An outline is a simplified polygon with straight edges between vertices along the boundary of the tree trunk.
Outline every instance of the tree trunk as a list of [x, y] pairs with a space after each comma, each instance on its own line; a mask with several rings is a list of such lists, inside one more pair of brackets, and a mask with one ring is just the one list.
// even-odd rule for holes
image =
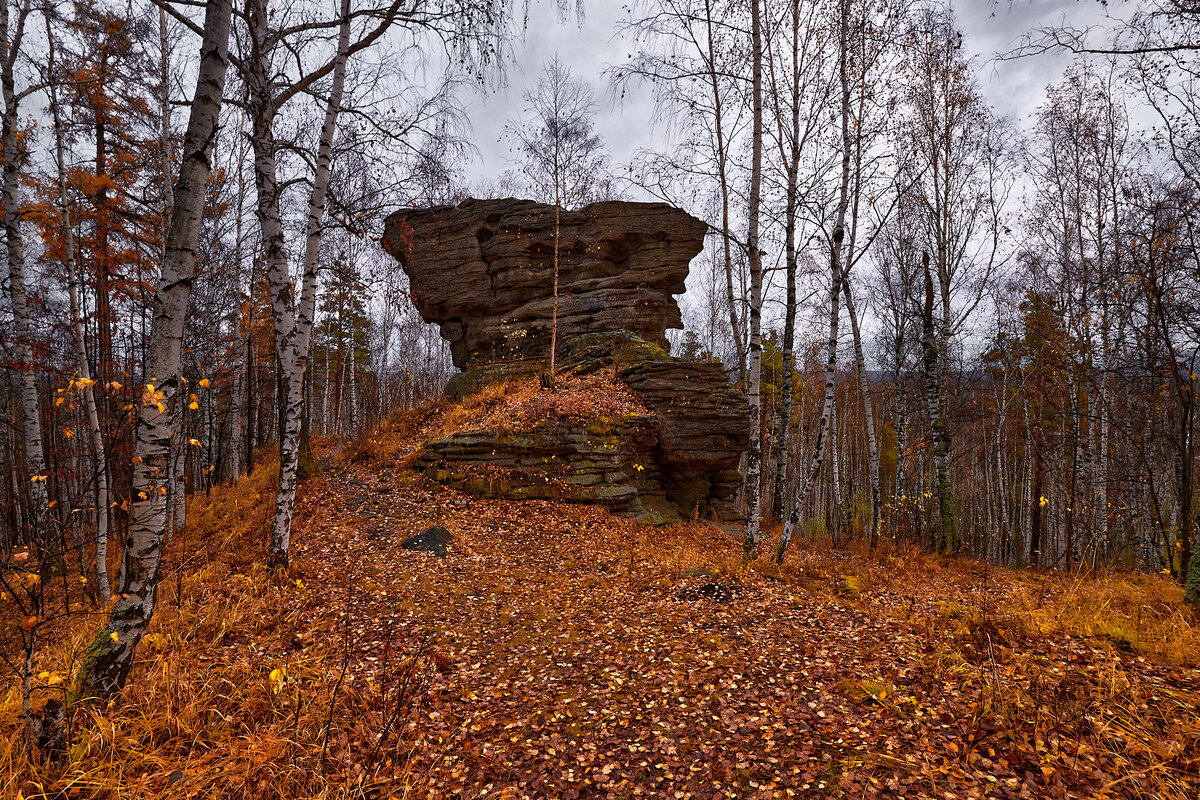
[[935, 546], [938, 552], [952, 554], [957, 552], [960, 545], [956, 506], [950, 474], [949, 456], [950, 446], [945, 410], [946, 403], [942, 399], [941, 357], [938, 344], [939, 340], [934, 323], [934, 290], [927, 251], [923, 256], [925, 288], [925, 302], [923, 310], [923, 334], [926, 399], [933, 448], [935, 472], [935, 485], [940, 514], [940, 525]]
[[871, 514], [869, 522], [869, 538], [870, 548], [874, 549], [877, 545], [880, 522], [881, 494], [880, 481], [880, 458], [874, 422], [873, 408], [859, 323], [856, 314], [848, 277], [843, 278], [843, 292], [850, 321], [855, 357], [856, 369], [859, 383], [865, 422], [865, 430], [867, 439], [869, 480], [871, 495]]
[[122, 688], [132, 666], [134, 655], [153, 615], [166, 521], [165, 477], [170, 473], [169, 450], [172, 435], [172, 407], [187, 397], [181, 384], [180, 365], [183, 332], [196, 260], [195, 245], [202, 225], [206, 185], [210, 172], [212, 144], [217, 130], [227, 67], [231, 4], [229, 0], [210, 0], [207, 6], [196, 90], [190, 111], [178, 181], [174, 188], [173, 211], [168, 232], [166, 256], [156, 295], [147, 366], [147, 386], [138, 417], [131, 517], [124, 556], [120, 594], [108, 622], [88, 647], [70, 697], [110, 699]]
[[830, 310], [824, 397], [821, 421], [808, 473], [790, 512], [784, 522], [783, 532], [773, 555], [774, 563], [781, 563], [799, 520], [801, 510], [817, 481], [824, 457], [825, 441], [831, 426], [834, 402], [837, 358], [838, 327], [842, 281], [842, 251], [849, 192], [851, 154], [850, 141], [850, 94], [848, 70], [848, 39], [849, 17], [848, 0], [840, 0], [839, 60], [842, 164], [838, 203], [831, 240], [830, 263], [831, 267], [829, 300]]
[[109, 496], [107, 454], [97, 407], [87, 351], [85, 326], [80, 303], [81, 279], [75, 255], [74, 231], [70, 216], [70, 205], [67, 192], [63, 126], [54, 77], [55, 73], [55, 41], [51, 25], [51, 17], [46, 15], [46, 24], [49, 72], [52, 78], [48, 86], [54, 131], [58, 190], [63, 235], [70, 313], [75, 346], [79, 385], [83, 397], [92, 446], [95, 493], [95, 576], [98, 596], [104, 609], [108, 607], [110, 596], [110, 587], [107, 569], [108, 516]]
[[[898, 396], [895, 427], [896, 431], [896, 465], [892, 497], [892, 515], [893, 539], [896, 533], [901, 513], [908, 500], [906, 488], [908, 460], [906, 456], [907, 442], [907, 416], [905, 402], [903, 396]], [[896, 390], [899, 395], [899, 380], [897, 377]]]
[[757, 558], [760, 535], [761, 504], [762, 421], [761, 404], [761, 354], [762, 264], [759, 246], [759, 223], [761, 195], [763, 120], [762, 101], [762, 38], [759, 0], [751, 0], [753, 67], [752, 95], [753, 117], [751, 175], [749, 193], [747, 244], [749, 251], [750, 279], [750, 298], [749, 317], [750, 325], [748, 389], [747, 393], [750, 421], [750, 432], [747, 450], [746, 495], [748, 522], [744, 551], [745, 559]]
[[29, 12], [29, 4], [18, 7], [16, 20], [11, 20], [9, 2], [0, 3], [0, 88], [3, 94], [4, 108], [0, 128], [0, 137], [3, 150], [3, 189], [4, 221], [9, 272], [8, 282], [12, 308], [16, 355], [19, 366], [19, 390], [26, 477], [30, 492], [30, 509], [34, 543], [40, 548], [50, 547], [49, 502], [46, 480], [47, 469], [43, 445], [33, 348], [32, 329], [27, 303], [20, 195], [22, 149], [19, 138], [19, 98], [15, 86], [15, 63], [24, 34], [24, 24]]
[[786, 281], [785, 312], [781, 359], [782, 364], [781, 399], [778, 416], [776, 444], [777, 448], [776, 467], [773, 495], [771, 499], [771, 512], [774, 519], [782, 521], [787, 481], [788, 466], [790, 459], [790, 435], [792, 414], [795, 365], [794, 345], [797, 293], [798, 250], [796, 240], [796, 228], [799, 197], [798, 176], [800, 156], [800, 114], [799, 37], [799, 4], [793, 8], [792, 45], [792, 71], [791, 146], [788, 160], [785, 217], [785, 277]]
[[349, 384], [348, 391], [348, 421], [349, 425], [348, 434], [351, 439], [357, 435], [359, 427], [357, 397], [356, 364], [355, 350], [352, 337], [348, 355], [348, 380]]
[[256, 398], [254, 389], [255, 359], [253, 329], [254, 331], [254, 311], [255, 307], [254, 296], [257, 259], [256, 254], [252, 259], [248, 280], [247, 323], [245, 341], [245, 380], [244, 384], [246, 420], [244, 432], [245, 436], [245, 473], [248, 478], [253, 470], [257, 430], [259, 423]]
[[251, 35], [257, 46], [254, 60], [250, 61], [253, 112], [252, 133], [259, 216], [265, 248], [265, 258], [271, 291], [277, 355], [282, 377], [281, 398], [280, 474], [268, 558], [271, 567], [287, 569], [289, 555], [291, 526], [296, 493], [304, 399], [303, 388], [316, 303], [318, 254], [331, 164], [332, 144], [343, 93], [350, 29], [349, 0], [342, 0], [338, 44], [331, 89], [319, 140], [316, 169], [309, 203], [300, 298], [297, 304], [286, 258], [276, 166], [276, 145], [273, 128], [277, 105], [272, 95], [270, 53], [263, 47], [268, 38], [266, 1], [254, 0], [250, 16]]

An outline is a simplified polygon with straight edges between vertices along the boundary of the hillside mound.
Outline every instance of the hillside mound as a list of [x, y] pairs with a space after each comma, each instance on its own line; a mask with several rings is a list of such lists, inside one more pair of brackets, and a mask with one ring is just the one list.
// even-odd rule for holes
[[740, 519], [735, 502], [740, 483], [738, 464], [746, 441], [744, 400], [728, 384], [720, 364], [677, 359], [631, 335], [582, 337], [570, 341], [564, 353], [565, 372], [552, 388], [544, 388], [535, 376], [487, 382], [460, 400], [436, 437], [423, 445], [412, 465], [429, 478], [478, 497], [556, 500], [600, 505], [615, 513], [659, 523], [691, 515]]
[[[192, 499], [188, 528], [172, 541], [164, 566], [159, 609], [121, 703], [76, 715], [66, 769], [30, 771], [9, 749], [0, 753], [0, 795], [136, 798], [536, 798], [725, 797], [890, 798], [1194, 798], [1200, 786], [1200, 635], [1179, 605], [1179, 588], [1161, 578], [1014, 573], [892, 546], [875, 555], [801, 541], [781, 568], [742, 564], [740, 539], [699, 522], [650, 527], [595, 507], [540, 500], [479, 499], [427, 479], [403, 465], [465, 409], [444, 403], [404, 415], [336, 455], [318, 441], [319, 474], [302, 485], [290, 575], [272, 575], [262, 568], [271, 503], [271, 470], [260, 465], [252, 478]], [[69, 671], [95, 624], [86, 619], [44, 652], [36, 668], [51, 676]], [[403, 542], [437, 525], [449, 533], [445, 556], [404, 550]], [[541, 400], [527, 388], [513, 393], [511, 408], [533, 410]], [[11, 687], [2, 710], [12, 719], [20, 705]]]

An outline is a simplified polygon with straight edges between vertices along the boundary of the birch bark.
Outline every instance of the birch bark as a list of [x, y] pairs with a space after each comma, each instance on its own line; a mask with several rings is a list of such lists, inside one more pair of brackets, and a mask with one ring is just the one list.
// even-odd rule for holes
[[149, 378], [137, 423], [132, 509], [123, 562], [120, 594], [108, 622], [88, 648], [68, 699], [111, 698], [120, 690], [128, 676], [135, 653], [153, 614], [166, 524], [166, 482], [170, 472], [170, 440], [174, 436], [172, 407], [185, 399], [180, 372], [182, 341], [196, 259], [195, 247], [202, 223], [206, 186], [211, 168], [211, 148], [217, 131], [227, 69], [231, 0], [209, 0], [206, 9], [197, 82], [185, 137], [178, 181], [174, 186], [173, 211], [168, 230], [166, 255], [157, 292], [148, 352], [147, 374]]
[[874, 549], [877, 545], [880, 522], [881, 496], [880, 477], [880, 458], [874, 422], [873, 407], [859, 322], [856, 313], [848, 276], [843, 277], [843, 294], [851, 327], [856, 369], [864, 414], [864, 426], [867, 439], [869, 480], [871, 495], [871, 516], [869, 524], [869, 548]]
[[935, 474], [935, 484], [940, 514], [940, 523], [935, 544], [936, 550], [941, 553], [955, 553], [960, 546], [954, 495], [949, 470], [949, 450], [950, 446], [942, 392], [942, 378], [941, 369], [944, 362], [938, 345], [945, 340], [936, 331], [934, 317], [934, 295], [933, 280], [929, 265], [929, 259], [927, 251], [923, 256], [925, 288], [925, 302], [923, 310], [923, 338], [926, 403], [932, 438]]
[[842, 281], [842, 254], [849, 195], [851, 155], [849, 118], [850, 114], [850, 90], [848, 72], [848, 39], [849, 17], [848, 0], [839, 0], [839, 64], [842, 165], [838, 200], [831, 240], [830, 264], [829, 325], [823, 408], [821, 420], [813, 453], [805, 480], [784, 523], [782, 534], [773, 555], [774, 563], [781, 563], [799, 522], [801, 510], [816, 483], [824, 459], [825, 441], [831, 426], [834, 401], [837, 357], [838, 330]]
[[15, 68], [24, 35], [24, 26], [30, 10], [30, 2], [25, 2], [12, 9], [6, 0], [0, 1], [0, 84], [4, 105], [0, 126], [0, 145], [3, 149], [3, 180], [2, 193], [11, 300], [17, 359], [19, 366], [19, 391], [26, 472], [30, 493], [32, 533], [38, 547], [50, 546], [49, 517], [49, 499], [46, 486], [46, 467], [34, 365], [33, 342], [26, 289], [23, 233], [21, 229], [21, 169], [23, 160], [19, 138], [19, 104], [25, 93], [17, 93], [15, 83]]
[[747, 560], [757, 558], [760, 535], [761, 510], [762, 415], [761, 410], [761, 356], [762, 262], [759, 247], [759, 221], [761, 201], [763, 121], [762, 96], [762, 39], [760, 5], [759, 0], [751, 0], [751, 12], [753, 61], [752, 95], [753, 121], [747, 240], [750, 270], [749, 345], [749, 372], [747, 396], [750, 420], [750, 433], [748, 446], [745, 490], [748, 519], [744, 555]]
[[787, 154], [787, 162], [785, 209], [785, 277], [786, 283], [784, 327], [782, 341], [782, 355], [781, 399], [778, 415], [776, 445], [776, 469], [770, 508], [775, 520], [782, 519], [786, 492], [788, 465], [790, 458], [790, 435], [792, 414], [795, 365], [794, 342], [797, 294], [798, 249], [796, 239], [797, 217], [799, 198], [799, 173], [801, 130], [800, 123], [801, 86], [800, 69], [800, 8], [797, 2], [792, 10], [791, 66], [792, 72], [790, 149]]
[[256, 185], [258, 192], [257, 212], [265, 248], [265, 261], [271, 293], [277, 357], [282, 377], [282, 408], [279, 482], [268, 556], [270, 566], [287, 569], [296, 490], [304, 409], [304, 382], [315, 309], [319, 246], [330, 174], [333, 138], [341, 105], [350, 40], [350, 1], [342, 0], [340, 10], [341, 19], [331, 87], [319, 141], [316, 168], [309, 202], [300, 296], [297, 303], [285, 252], [276, 159], [277, 145], [273, 129], [275, 115], [286, 96], [277, 96], [271, 77], [271, 37], [266, 0], [252, 0], [249, 18], [254, 55], [247, 62], [252, 99], [252, 139]]

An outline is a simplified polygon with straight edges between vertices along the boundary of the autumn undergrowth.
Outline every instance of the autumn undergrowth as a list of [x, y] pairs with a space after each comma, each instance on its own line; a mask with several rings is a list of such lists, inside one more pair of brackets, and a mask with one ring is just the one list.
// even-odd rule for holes
[[[344, 665], [353, 655], [354, 641], [332, 616], [307, 610], [309, 564], [294, 561], [288, 574], [269, 573], [263, 565], [276, 473], [269, 457], [248, 478], [191, 499], [187, 528], [170, 543], [165, 559], [156, 613], [122, 697], [108, 707], [79, 707], [70, 717], [69, 745], [64, 765], [41, 764], [27, 752], [20, 731], [20, 698], [16, 686], [7, 686], [0, 707], [0, 797], [139, 797], [274, 798], [367, 796], [375, 784], [404, 785], [405, 758], [389, 735], [400, 725], [426, 666], [420, 652], [388, 654], [368, 682], [346, 680]], [[43, 692], [62, 692], [65, 682], [47, 683], [46, 678], [70, 674], [95, 630], [96, 618], [75, 620], [39, 657]]]
[[650, 413], [630, 389], [604, 371], [582, 376], [566, 374], [558, 376], [553, 390], [543, 389], [537, 377], [490, 384], [458, 403], [449, 405], [438, 422], [429, 432], [432, 439], [466, 431], [481, 431], [495, 435], [517, 430], [549, 420], [559, 419], [586, 421]]
[[[782, 564], [742, 561], [738, 528], [693, 520], [655, 528], [586, 507], [471, 499], [409, 473], [403, 463], [424, 441], [514, 407], [536, 414], [565, 401], [564, 413], [592, 413], [609, 401], [581, 406], [590, 383], [535, 402], [520, 384], [459, 405], [439, 401], [397, 416], [334, 453], [328, 441], [313, 445], [327, 469], [304, 483], [297, 521], [299, 546], [288, 574], [268, 573], [263, 565], [276, 476], [269, 456], [237, 484], [191, 498], [187, 527], [167, 548], [156, 615], [122, 699], [107, 707], [74, 709], [65, 765], [33, 764], [21, 744], [19, 691], [6, 685], [0, 707], [0, 797], [327, 798], [438, 796], [442, 780], [468, 781], [466, 769], [499, 770], [483, 753], [509, 752], [515, 719], [475, 742], [468, 731], [491, 730], [488, 715], [517, 701], [496, 675], [526, 681], [576, 662], [571, 649], [634, 657], [669, 642], [644, 641], [645, 651], [620, 650], [622, 630], [600, 631], [601, 639], [578, 639], [604, 620], [551, 602], [543, 587], [566, 581], [596, 604], [620, 595], [643, 616], [679, 614], [696, 628], [679, 655], [716, 668], [736, 637], [767, 608], [791, 626], [829, 619], [824, 641], [792, 641], [773, 628], [757, 630], [757, 646], [799, 653], [810, 672], [835, 663], [829, 694], [799, 683], [814, 699], [798, 707], [812, 724], [846, 713], [865, 732], [888, 728], [897, 752], [845, 745], [811, 754], [804, 773], [778, 771], [775, 777], [850, 786], [909, 786], [910, 796], [942, 796], [943, 767], [982, 787], [997, 773], [996, 796], [1014, 796], [1056, 781], [1088, 782], [1092, 797], [1194, 798], [1200, 736], [1195, 672], [1200, 636], [1177, 587], [1163, 576], [1009, 570], [889, 544], [878, 550], [797, 540]], [[38, 657], [39, 694], [60, 692], [102, 614], [70, 620]], [[654, 669], [681, 709], [724, 696], [716, 673], [693, 685], [688, 671], [649, 660], [621, 682], [583, 681], [577, 691], [636, 692], [641, 668]], [[455, 537], [447, 560], [398, 550], [404, 534], [443, 522]], [[427, 616], [418, 629], [440, 642], [357, 633], [389, 614], [401, 621]], [[879, 636], [904, 658], [876, 659], [836, 625]], [[581, 785], [602, 785], [606, 774], [599, 762], [578, 774]], [[541, 720], [545, 698], [522, 695], [521, 707]], [[586, 721], [571, 721], [565, 735], [589, 742]], [[456, 640], [431, 621], [444, 611], [455, 623]], [[780, 671], [769, 676], [791, 686], [797, 675]], [[675, 628], [646, 626], [662, 638]], [[524, 663], [540, 652], [547, 664]], [[578, 666], [607, 670], [607, 661]]]

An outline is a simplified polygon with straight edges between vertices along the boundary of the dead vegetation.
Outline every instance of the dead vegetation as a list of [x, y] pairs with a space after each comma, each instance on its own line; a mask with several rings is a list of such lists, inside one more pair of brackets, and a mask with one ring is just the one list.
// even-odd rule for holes
[[[267, 459], [248, 479], [192, 499], [187, 530], [170, 544], [157, 615], [123, 699], [109, 708], [75, 709], [64, 767], [32, 766], [19, 742], [19, 696], [11, 685], [4, 696], [0, 797], [633, 797], [1118, 797], [1194, 798], [1200, 783], [1200, 636], [1179, 605], [1178, 588], [1159, 576], [1030, 574], [898, 549], [876, 554], [801, 542], [782, 566], [742, 564], [736, 536], [699, 522], [654, 529], [588, 507], [476, 500], [413, 478], [401, 463], [416, 444], [448, 422], [444, 405], [410, 415], [334, 454], [317, 444], [323, 470], [303, 487], [291, 574], [271, 577], [262, 568], [274, 476]], [[96, 621], [78, 617], [38, 657], [46, 676], [68, 674]], [[455, 535], [447, 560], [400, 550], [400, 541], [432, 524], [443, 524]], [[62, 691], [46, 678], [39, 692]]]

